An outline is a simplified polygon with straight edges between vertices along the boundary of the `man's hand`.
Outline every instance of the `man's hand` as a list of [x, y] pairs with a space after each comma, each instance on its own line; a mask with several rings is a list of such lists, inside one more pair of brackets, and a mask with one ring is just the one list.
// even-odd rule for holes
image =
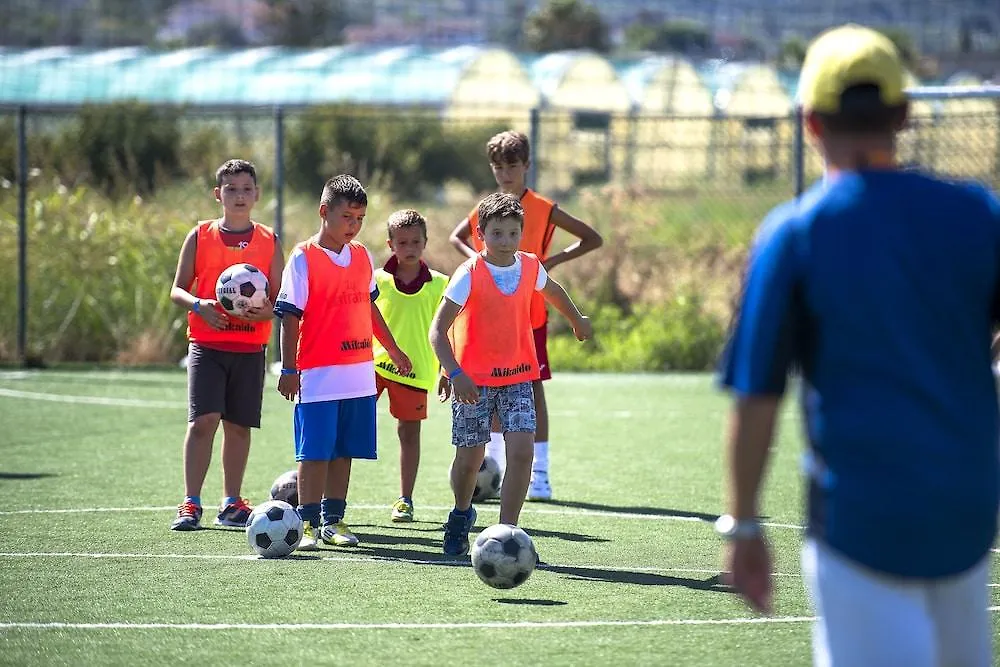
[[770, 551], [762, 536], [752, 538], [736, 539], [726, 543], [724, 554], [725, 568], [724, 578], [756, 612], [769, 615], [772, 609], [773, 585], [771, 570], [771, 556]]

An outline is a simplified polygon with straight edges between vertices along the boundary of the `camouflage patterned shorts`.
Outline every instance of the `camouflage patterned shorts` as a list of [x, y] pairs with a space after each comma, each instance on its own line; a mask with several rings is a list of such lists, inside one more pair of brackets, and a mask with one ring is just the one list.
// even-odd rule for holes
[[516, 384], [496, 387], [480, 387], [480, 400], [474, 404], [464, 404], [452, 399], [453, 424], [452, 429], [452, 444], [461, 447], [481, 446], [490, 441], [490, 417], [494, 413], [499, 415], [502, 432], [534, 432], [536, 428], [536, 414], [531, 381]]

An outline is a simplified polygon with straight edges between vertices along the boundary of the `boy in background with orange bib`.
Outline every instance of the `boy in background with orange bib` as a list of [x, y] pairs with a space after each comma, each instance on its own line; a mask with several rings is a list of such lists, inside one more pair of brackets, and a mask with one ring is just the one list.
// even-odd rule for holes
[[[602, 237], [593, 228], [562, 210], [552, 202], [526, 187], [526, 178], [530, 164], [530, 147], [528, 139], [522, 132], [506, 131], [492, 137], [487, 144], [487, 152], [493, 174], [501, 192], [511, 194], [518, 198], [524, 210], [524, 228], [519, 250], [533, 254], [539, 258], [546, 271], [599, 248], [603, 242]], [[552, 496], [549, 474], [549, 421], [543, 382], [552, 378], [547, 353], [547, 311], [544, 298], [536, 293], [531, 303], [531, 322], [540, 376], [533, 383], [533, 393], [537, 417], [537, 429], [533, 456], [531, 481], [527, 493], [528, 500], [549, 500]], [[477, 211], [473, 210], [452, 232], [449, 240], [465, 256], [472, 258], [484, 250], [483, 241], [472, 232], [478, 224]], [[486, 453], [504, 467], [504, 440], [494, 420]], [[557, 227], [580, 239], [557, 254], [548, 255], [552, 239]]]
[[484, 252], [465, 262], [455, 271], [431, 326], [430, 341], [453, 390], [452, 411], [452, 441], [456, 448], [451, 480], [456, 504], [445, 525], [443, 553], [457, 557], [469, 551], [469, 533], [477, 517], [471, 502], [477, 474], [490, 438], [491, 417], [495, 416], [505, 437], [507, 466], [501, 489], [500, 522], [516, 526], [530, 480], [536, 417], [532, 383], [538, 379], [540, 371], [532, 334], [531, 302], [538, 292], [569, 320], [579, 341], [592, 337], [591, 321], [581, 314], [562, 286], [550, 278], [536, 255], [519, 251], [524, 223], [524, 210], [516, 195], [495, 192], [481, 201], [477, 209], [477, 231], [486, 246]]
[[428, 334], [433, 316], [441, 300], [449, 277], [429, 268], [421, 258], [427, 242], [427, 222], [416, 210], [400, 210], [391, 214], [387, 222], [388, 244], [392, 254], [382, 269], [375, 272], [378, 294], [376, 303], [393, 335], [407, 351], [412, 363], [411, 371], [404, 375], [392, 361], [387, 350], [376, 341], [375, 352], [376, 387], [379, 396], [385, 391], [388, 395], [390, 414], [398, 420], [397, 431], [400, 444], [400, 472], [401, 494], [392, 507], [391, 518], [392, 522], [412, 522], [414, 510], [412, 498], [419, 464], [421, 422], [427, 418], [427, 398], [436, 381], [444, 385], [448, 379], [439, 376], [439, 365], [428, 341]]
[[339, 175], [325, 183], [319, 208], [320, 232], [295, 247], [287, 262], [274, 312], [281, 318], [282, 367], [277, 389], [287, 400], [297, 400], [294, 407], [295, 458], [298, 463], [299, 512], [305, 525], [299, 550], [316, 550], [320, 541], [338, 546], [355, 546], [359, 542], [344, 522], [352, 459], [376, 459], [376, 384], [373, 357], [373, 334], [381, 342], [393, 364], [405, 375], [412, 369], [409, 359], [397, 346], [374, 302], [378, 296], [373, 257], [357, 239], [367, 209], [367, 194], [359, 181], [350, 175]]
[[[283, 251], [271, 228], [252, 221], [250, 215], [259, 197], [255, 168], [249, 161], [235, 159], [227, 161], [217, 170], [214, 196], [224, 209], [221, 219], [200, 222], [184, 239], [171, 292], [172, 301], [188, 310], [188, 363], [189, 421], [184, 444], [185, 497], [170, 528], [178, 531], [198, 530], [202, 513], [201, 490], [211, 461], [213, 441], [221, 420], [223, 427], [222, 459], [224, 496], [215, 524], [243, 528], [252, 510], [240, 493], [250, 447], [251, 429], [260, 427], [265, 368], [265, 347], [271, 336], [272, 307], [283, 266]], [[224, 270], [235, 263], [248, 263], [260, 269], [269, 279], [269, 299], [263, 307], [249, 311], [245, 320], [224, 314], [215, 297], [215, 284]]]

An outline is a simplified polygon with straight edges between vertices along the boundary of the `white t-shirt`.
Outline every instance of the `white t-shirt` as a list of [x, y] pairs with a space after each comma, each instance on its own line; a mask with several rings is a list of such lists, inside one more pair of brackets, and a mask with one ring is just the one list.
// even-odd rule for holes
[[[498, 266], [485, 262], [498, 288], [504, 295], [509, 296], [515, 292], [520, 282], [521, 276], [521, 256], [515, 253], [514, 262], [511, 266]], [[454, 273], [445, 291], [445, 297], [460, 306], [464, 306], [469, 296], [471, 289], [471, 275], [467, 264], [463, 263]], [[545, 287], [547, 280], [547, 272], [539, 262], [539, 271], [534, 290], [539, 291]]]
[[[301, 372], [299, 402], [307, 403], [372, 396], [376, 393], [374, 364], [372, 360], [351, 364], [347, 364], [306, 369]], [[308, 303], [308, 265], [304, 250], [298, 246], [292, 252], [284, 269], [280, 289], [275, 306], [276, 311], [300, 315]], [[351, 262], [351, 248], [346, 244], [339, 253], [322, 248], [335, 264], [347, 268]], [[374, 260], [370, 252], [366, 249], [368, 260], [372, 267], [372, 277], [369, 290], [374, 296], [377, 289], [374, 275], [375, 269]]]

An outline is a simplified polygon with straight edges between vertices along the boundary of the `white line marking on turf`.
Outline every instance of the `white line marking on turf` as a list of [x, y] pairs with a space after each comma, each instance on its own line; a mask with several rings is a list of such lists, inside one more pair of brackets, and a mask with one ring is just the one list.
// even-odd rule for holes
[[0, 622], [0, 629], [80, 629], [147, 630], [156, 629], [181, 630], [411, 630], [510, 629], [551, 629], [605, 627], [645, 627], [666, 626], [771, 624], [813, 622], [815, 617], [772, 617], [717, 619], [664, 619], [642, 620], [546, 621], [442, 623], [288, 623], [259, 624], [221, 623], [126, 623], [6, 622]]
[[[692, 516], [680, 516], [661, 514], [620, 512], [583, 509], [547, 509], [524, 507], [521, 513], [545, 515], [575, 516], [582, 517], [588, 516], [627, 519], [692, 522], [710, 524], [708, 520]], [[176, 506], [142, 506], [136, 507], [80, 508], [48, 509], [44, 508], [0, 511], [0, 516], [30, 514], [65, 514], [119, 512], [159, 512], [176, 510]], [[389, 510], [389, 506], [373, 504], [350, 505], [351, 510]], [[765, 522], [761, 524], [768, 527], [795, 530], [802, 530], [802, 525]], [[430, 511], [450, 511], [453, 506], [421, 506], [421, 508]]]
[[[145, 559], [214, 560], [269, 561], [256, 555], [210, 554], [98, 553], [76, 552], [0, 552], [0, 558], [71, 558], [94, 559]], [[370, 556], [330, 556], [317, 552], [307, 555], [303, 552], [295, 552], [303, 560], [317, 560], [333, 562], [346, 562], [364, 564], [380, 564], [393, 563], [423, 565], [472, 566], [469, 560], [443, 560], [404, 558], [374, 555]], [[655, 566], [645, 566], [625, 567], [597, 564], [563, 564], [542, 562], [537, 569], [544, 570], [572, 569], [629, 572], [717, 575], [721, 572], [717, 569], [693, 568], [667, 568]], [[790, 573], [771, 573], [776, 577], [799, 577], [802, 575]], [[297, 560], [296, 558], [270, 560]]]
[[127, 407], [155, 408], [162, 409], [183, 409], [187, 405], [181, 402], [159, 401], [136, 399], [129, 399], [109, 397], [55, 394], [38, 392], [31, 392], [0, 388], [0, 397], [64, 403]]

